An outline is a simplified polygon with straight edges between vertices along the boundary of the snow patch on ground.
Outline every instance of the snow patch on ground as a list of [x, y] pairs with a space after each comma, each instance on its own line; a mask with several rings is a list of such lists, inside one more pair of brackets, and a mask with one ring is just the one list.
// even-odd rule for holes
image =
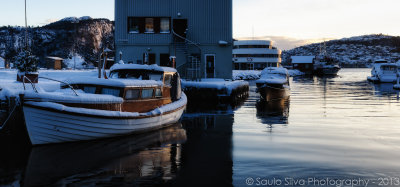
[[83, 58], [83, 57], [79, 55], [76, 55], [70, 58], [64, 59], [64, 61], [63, 61], [65, 65], [69, 68], [74, 68], [74, 65], [76, 69], [81, 69], [85, 68], [86, 64], [87, 64]]

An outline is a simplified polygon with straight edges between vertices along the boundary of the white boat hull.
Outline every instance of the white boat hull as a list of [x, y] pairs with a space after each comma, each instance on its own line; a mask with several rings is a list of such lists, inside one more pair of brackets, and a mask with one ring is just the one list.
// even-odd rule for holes
[[160, 128], [178, 121], [184, 112], [185, 106], [183, 106], [170, 112], [167, 112], [160, 115], [132, 117], [116, 117], [94, 116], [88, 116], [61, 111], [47, 109], [29, 105], [24, 105], [23, 110], [25, 118], [26, 128], [28, 132], [32, 145], [46, 144], [67, 142], [98, 139], [148, 131]]

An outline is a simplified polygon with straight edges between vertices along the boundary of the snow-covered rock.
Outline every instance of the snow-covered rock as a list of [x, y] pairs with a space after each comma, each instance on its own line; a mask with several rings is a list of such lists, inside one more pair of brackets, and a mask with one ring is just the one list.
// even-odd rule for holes
[[[326, 46], [326, 50], [328, 54], [335, 59], [337, 59], [342, 66], [357, 67], [367, 67], [376, 60], [382, 58], [391, 62], [395, 62], [400, 59], [400, 45], [398, 44], [400, 40], [400, 36], [393, 36], [378, 34], [374, 34], [372, 35], [366, 35], [340, 39], [336, 40], [332, 40], [325, 42]], [[315, 43], [313, 44], [307, 45], [295, 48], [287, 51], [283, 51], [282, 56], [283, 62], [286, 63], [290, 62], [290, 56], [313, 56], [319, 53], [321, 47], [325, 45], [322, 43]]]

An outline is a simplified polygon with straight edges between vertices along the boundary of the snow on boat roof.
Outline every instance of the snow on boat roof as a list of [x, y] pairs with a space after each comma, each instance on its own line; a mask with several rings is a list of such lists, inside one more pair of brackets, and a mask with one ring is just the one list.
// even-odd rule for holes
[[163, 86], [163, 85], [162, 81], [149, 80], [129, 79], [107, 79], [91, 77], [83, 77], [85, 78], [78, 77], [74, 77], [66, 80], [64, 81], [70, 84], [79, 84], [98, 85], [116, 87], [148, 87]]
[[78, 96], [74, 94], [71, 90], [67, 91], [45, 92], [41, 92], [37, 93], [33, 91], [25, 91], [24, 94], [24, 98], [27, 99], [40, 100], [38, 101], [45, 102], [78, 103], [103, 104], [112, 103], [122, 103], [123, 99], [121, 97], [111, 96], [113, 95], [97, 94], [91, 94], [82, 92], [82, 91], [78, 92]]
[[278, 74], [289, 75], [289, 73], [287, 69], [286, 68], [278, 67], [268, 67], [264, 69], [261, 73], [261, 78], [263, 75], [272, 74]]
[[144, 70], [148, 70], [164, 72], [177, 72], [176, 69], [169, 67], [162, 67], [155, 64], [151, 65], [147, 65], [133, 64], [114, 64], [110, 69], [110, 71], [114, 71], [124, 69], [133, 69]]
[[291, 56], [292, 62], [293, 63], [313, 63], [313, 58], [314, 60], [315, 56]]

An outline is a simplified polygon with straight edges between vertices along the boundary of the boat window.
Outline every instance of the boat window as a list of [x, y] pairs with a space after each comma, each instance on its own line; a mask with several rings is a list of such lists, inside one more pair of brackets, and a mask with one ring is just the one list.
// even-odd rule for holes
[[112, 95], [118, 97], [119, 97], [120, 93], [120, 90], [119, 89], [109, 88], [103, 88], [101, 92], [101, 94]]
[[162, 93], [161, 88], [156, 88], [155, 95], [157, 97], [162, 97]]
[[83, 90], [84, 90], [85, 93], [90, 93], [95, 94], [96, 91], [96, 87], [90, 86], [85, 86]]
[[125, 99], [130, 100], [138, 99], [140, 94], [140, 90], [138, 89], [130, 89], [132, 90], [127, 90], [125, 94]]
[[164, 77], [164, 84], [170, 86], [171, 84], [172, 75], [168, 74], [167, 73]]
[[152, 98], [153, 96], [153, 89], [151, 88], [149, 89], [142, 89], [142, 97], [140, 98], [145, 99]]
[[397, 68], [396, 66], [382, 66], [381, 69], [385, 71], [391, 71], [395, 72]]
[[149, 76], [150, 80], [154, 80], [158, 81], [162, 80], [162, 74], [149, 74]]

